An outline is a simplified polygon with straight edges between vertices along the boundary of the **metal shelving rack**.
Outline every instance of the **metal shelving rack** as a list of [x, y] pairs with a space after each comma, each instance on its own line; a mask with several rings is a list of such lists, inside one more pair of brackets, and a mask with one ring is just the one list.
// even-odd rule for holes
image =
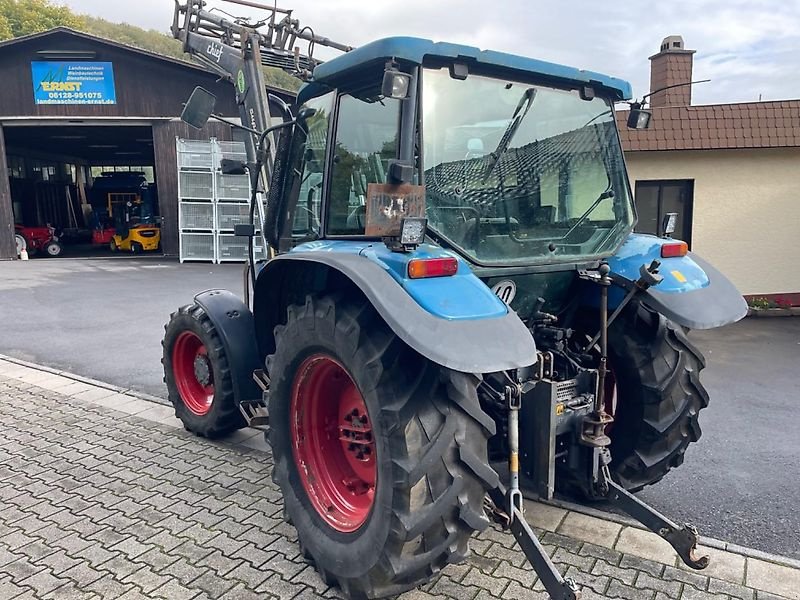
[[[233, 232], [236, 224], [249, 222], [250, 181], [248, 175], [233, 175], [223, 174], [219, 167], [222, 158], [246, 160], [245, 143], [222, 141], [212, 138], [207, 141], [184, 140], [176, 137], [178, 172], [180, 261], [235, 262], [245, 262], [247, 253], [247, 239], [234, 236]], [[263, 256], [263, 247], [257, 242], [254, 247], [256, 259]]]

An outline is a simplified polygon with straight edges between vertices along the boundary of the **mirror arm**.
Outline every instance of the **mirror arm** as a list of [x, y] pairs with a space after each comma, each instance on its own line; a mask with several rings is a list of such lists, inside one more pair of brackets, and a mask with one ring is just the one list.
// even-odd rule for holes
[[221, 122], [222, 122], [231, 126], [238, 129], [247, 131], [255, 135], [260, 135], [260, 132], [256, 130], [240, 124], [234, 121], [220, 115], [213, 113], [209, 117]]
[[258, 143], [258, 147], [262, 146], [267, 136], [271, 133], [277, 130], [297, 124], [297, 119], [282, 122], [270, 127], [259, 133]]

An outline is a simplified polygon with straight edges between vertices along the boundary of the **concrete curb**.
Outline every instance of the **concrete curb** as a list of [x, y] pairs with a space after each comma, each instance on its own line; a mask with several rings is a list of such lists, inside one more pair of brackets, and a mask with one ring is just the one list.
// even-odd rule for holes
[[0, 354], [0, 360], [16, 364], [39, 371], [71, 379], [78, 382], [123, 394], [135, 397], [139, 399], [163, 405], [170, 405], [166, 399], [128, 388], [124, 388], [116, 385], [55, 368], [42, 365], [2, 354]]
[[[710, 537], [701, 536], [700, 541], [703, 546], [773, 563], [791, 568], [800, 570], [800, 560], [766, 552]], [[548, 501], [538, 501], [567, 511], [577, 513], [618, 524], [623, 526], [635, 528], [643, 531], [647, 531], [640, 523], [628, 517], [559, 499], [555, 499]]]
[[[553, 501], [535, 503], [528, 499], [527, 519], [531, 525], [557, 536], [565, 536], [581, 543], [604, 547], [623, 556], [628, 555], [684, 571], [690, 570], [681, 564], [676, 554], [663, 539], [626, 517], [559, 499]], [[0, 354], [0, 376], [42, 388], [90, 404], [122, 412], [134, 417], [182, 430], [184, 425], [174, 416], [174, 409], [159, 398], [145, 394], [135, 394], [110, 384]], [[707, 576], [759, 591], [759, 600], [764, 592], [795, 600], [800, 600], [800, 561], [711, 538], [702, 537], [702, 548], [713, 560]], [[244, 429], [218, 441], [245, 449], [268, 452], [268, 447], [261, 430]]]
[[800, 316], [800, 307], [774, 308], [758, 309], [752, 308], [748, 308], [747, 316], [757, 318], [774, 318], [785, 317]]

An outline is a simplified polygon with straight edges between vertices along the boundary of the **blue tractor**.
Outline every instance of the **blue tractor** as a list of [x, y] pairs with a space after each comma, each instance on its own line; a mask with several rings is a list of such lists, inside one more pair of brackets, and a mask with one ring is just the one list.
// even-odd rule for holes
[[[173, 31], [186, 50], [233, 83], [247, 136], [248, 161], [224, 161], [222, 172], [249, 174], [252, 184], [251, 223], [236, 229], [250, 240], [243, 298], [225, 290], [208, 290], [172, 315], [165, 332], [163, 361], [170, 400], [188, 431], [215, 438], [247, 426], [265, 429], [274, 460], [273, 479], [283, 494], [285, 519], [296, 527], [301, 548], [327, 582], [338, 585], [351, 598], [380, 598], [411, 589], [468, 555], [470, 537], [494, 521], [511, 530], [553, 599], [577, 599], [577, 587], [558, 573], [524, 518], [522, 495], [550, 499], [557, 489], [611, 502], [669, 541], [688, 565], [703, 569], [709, 560], [695, 555], [697, 532], [689, 525], [678, 525], [631, 495], [681, 464], [688, 445], [700, 438], [699, 414], [709, 401], [699, 377], [705, 359], [686, 336], [689, 329], [717, 327], [740, 319], [747, 311], [741, 295], [723, 275], [666, 232], [662, 237], [633, 234], [636, 218], [613, 106], [632, 97], [629, 84], [616, 78], [518, 56], [407, 37], [385, 38], [354, 50], [316, 35], [285, 11], [272, 7], [258, 23], [207, 10], [202, 0], [177, 1]], [[292, 107], [266, 94], [263, 66], [283, 68], [306, 79]], [[200, 128], [213, 113], [214, 97], [198, 87], [185, 107], [183, 119]], [[313, 60], [313, 45], [329, 45], [345, 52], [326, 63]], [[640, 103], [632, 106], [628, 126], [646, 127], [650, 115]], [[255, 245], [262, 244], [266, 259], [254, 261]], [[291, 49], [298, 41], [309, 42], [307, 54]]]

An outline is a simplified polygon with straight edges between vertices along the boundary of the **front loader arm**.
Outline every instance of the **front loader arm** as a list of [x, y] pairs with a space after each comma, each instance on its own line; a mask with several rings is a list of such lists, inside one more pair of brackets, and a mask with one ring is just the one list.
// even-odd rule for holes
[[[256, 30], [228, 20], [214, 13], [204, 10], [196, 0], [191, 0], [184, 5], [176, 0], [172, 31], [174, 37], [182, 42], [186, 52], [233, 84], [242, 123], [254, 130], [261, 131], [271, 126], [267, 92], [263, 74], [260, 47], [260, 35]], [[255, 140], [250, 136], [246, 142], [248, 162], [255, 162]]]

